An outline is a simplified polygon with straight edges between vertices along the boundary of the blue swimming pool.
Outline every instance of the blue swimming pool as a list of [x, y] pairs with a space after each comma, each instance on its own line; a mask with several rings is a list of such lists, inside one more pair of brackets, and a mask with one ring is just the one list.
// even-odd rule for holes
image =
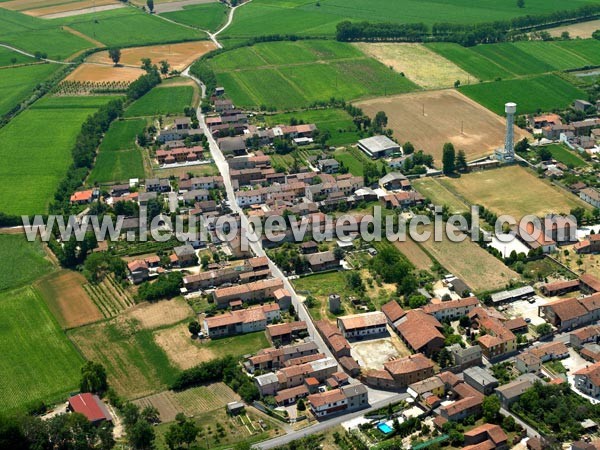
[[378, 429], [385, 434], [388, 434], [392, 432], [394, 430], [386, 423], [379, 423], [377, 426]]

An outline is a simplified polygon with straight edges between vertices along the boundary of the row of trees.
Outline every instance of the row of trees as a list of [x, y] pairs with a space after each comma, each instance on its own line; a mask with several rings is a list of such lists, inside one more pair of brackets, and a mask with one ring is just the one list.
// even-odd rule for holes
[[465, 153], [463, 150], [459, 150], [457, 154], [452, 143], [445, 143], [443, 147], [442, 163], [443, 165], [443, 173], [447, 175], [451, 175], [457, 172], [461, 172], [466, 171], [468, 167]]
[[466, 46], [471, 46], [480, 43], [489, 43], [500, 42], [513, 39], [522, 34], [522, 32], [536, 27], [560, 24], [561, 23], [588, 20], [600, 15], [600, 5], [587, 5], [572, 10], [558, 11], [547, 14], [529, 15], [506, 20], [475, 24], [435, 23], [430, 29], [423, 23], [406, 24], [400, 23], [380, 23], [343, 21], [338, 24], [336, 30], [336, 39], [340, 41], [357, 41], [361, 40], [374, 41], [401, 41], [418, 42], [426, 40], [456, 42]]

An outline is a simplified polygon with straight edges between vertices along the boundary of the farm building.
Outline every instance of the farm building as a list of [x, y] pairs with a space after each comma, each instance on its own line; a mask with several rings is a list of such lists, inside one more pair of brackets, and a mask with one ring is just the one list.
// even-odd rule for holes
[[355, 338], [380, 334], [385, 333], [387, 321], [385, 315], [379, 311], [367, 312], [369, 313], [358, 314], [340, 317], [337, 320], [337, 324], [342, 333], [345, 338]]
[[358, 141], [358, 148], [370, 157], [374, 159], [390, 155], [401, 151], [401, 146], [386, 136], [378, 135], [363, 139]]
[[112, 417], [104, 404], [97, 395], [94, 395], [90, 393], [81, 393], [69, 398], [68, 403], [68, 409], [73, 412], [83, 414], [88, 420], [94, 424], [99, 424], [103, 422], [112, 422]]
[[491, 299], [494, 304], [500, 304], [525, 299], [530, 297], [535, 294], [533, 287], [529, 286], [525, 286], [511, 290], [498, 292], [498, 293], [491, 294]]
[[230, 312], [215, 316], [206, 318], [204, 321], [205, 332], [210, 338], [214, 338], [247, 333], [264, 330], [269, 323], [276, 319], [280, 319], [280, 310], [277, 304], [273, 303]]

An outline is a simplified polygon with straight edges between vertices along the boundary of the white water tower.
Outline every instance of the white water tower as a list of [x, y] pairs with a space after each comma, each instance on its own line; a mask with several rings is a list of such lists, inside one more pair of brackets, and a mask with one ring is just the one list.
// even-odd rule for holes
[[516, 112], [517, 103], [509, 102], [505, 104], [506, 122], [506, 129], [504, 147], [500, 148], [496, 151], [496, 155], [497, 159], [503, 162], [510, 162], [514, 160], [514, 116]]

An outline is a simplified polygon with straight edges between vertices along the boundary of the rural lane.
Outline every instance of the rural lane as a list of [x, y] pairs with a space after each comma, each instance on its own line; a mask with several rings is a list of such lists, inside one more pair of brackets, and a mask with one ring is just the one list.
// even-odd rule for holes
[[[0, 43], [0, 46], [18, 53], [35, 59], [35, 55], [12, 46], [5, 44]], [[77, 63], [66, 61], [60, 61], [51, 59], [43, 58], [39, 58], [39, 60], [44, 61], [49, 63], [53, 63], [65, 65], [73, 65]]]

